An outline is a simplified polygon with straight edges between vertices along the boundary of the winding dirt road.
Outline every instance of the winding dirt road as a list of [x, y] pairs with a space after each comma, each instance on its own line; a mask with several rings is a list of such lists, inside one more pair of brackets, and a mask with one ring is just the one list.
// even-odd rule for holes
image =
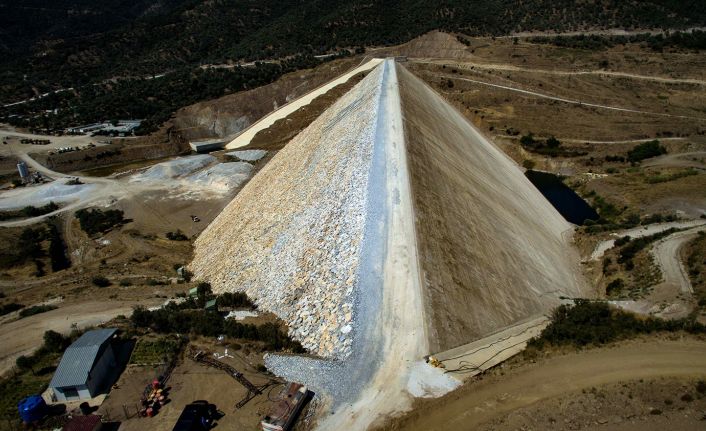
[[700, 226], [702, 227], [706, 225], [706, 221], [702, 220], [691, 220], [687, 221], [680, 221], [663, 223], [659, 223], [641, 226], [611, 233], [611, 239], [602, 241], [597, 244], [588, 260], [598, 260], [604, 255], [606, 251], [614, 247], [616, 239], [625, 236], [629, 236], [634, 239], [655, 234], [673, 228], [679, 229]]
[[505, 371], [504, 375], [492, 375], [469, 384], [441, 398], [420, 403], [417, 408], [404, 417], [391, 420], [382, 429], [395, 430], [474, 430], [480, 425], [517, 409], [545, 400], [596, 386], [623, 381], [664, 377], [706, 377], [706, 343], [694, 338], [674, 341], [657, 340], [645, 342], [637, 341], [615, 346], [557, 356]]
[[684, 231], [677, 232], [657, 242], [652, 249], [652, 254], [657, 264], [661, 269], [665, 284], [672, 286], [678, 286], [680, 291], [689, 294], [694, 292], [690, 282], [687, 272], [680, 259], [682, 247], [688, 242], [697, 236], [699, 231], [705, 231], [704, 225]]

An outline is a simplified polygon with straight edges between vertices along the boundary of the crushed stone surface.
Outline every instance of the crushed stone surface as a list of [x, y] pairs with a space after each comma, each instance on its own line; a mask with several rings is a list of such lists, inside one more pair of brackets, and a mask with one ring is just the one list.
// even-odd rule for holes
[[254, 162], [259, 160], [263, 158], [268, 152], [264, 150], [241, 150], [239, 151], [235, 151], [224, 153], [228, 156], [234, 157], [242, 161], [250, 162]]
[[288, 324], [291, 336], [312, 353], [324, 358], [343, 359], [349, 355], [356, 330], [356, 293], [360, 280], [359, 271], [363, 236], [368, 216], [367, 198], [369, 189], [381, 188], [384, 184], [368, 184], [376, 127], [381, 74], [378, 67], [287, 145], [244, 188], [195, 242], [195, 257], [190, 267], [197, 278], [210, 282], [215, 292], [244, 291], [263, 309], [274, 312]]

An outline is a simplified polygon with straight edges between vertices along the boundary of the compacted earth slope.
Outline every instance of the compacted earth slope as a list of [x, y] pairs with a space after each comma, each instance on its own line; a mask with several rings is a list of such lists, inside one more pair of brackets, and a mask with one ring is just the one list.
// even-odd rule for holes
[[580, 259], [567, 240], [572, 228], [527, 179], [517, 165], [486, 139], [457, 111], [429, 87], [398, 64], [398, 74], [416, 222], [417, 239], [426, 309], [430, 327], [430, 346], [433, 351], [445, 350], [472, 341], [518, 321], [546, 312], [558, 304], [560, 296], [576, 297], [584, 295], [577, 265]]

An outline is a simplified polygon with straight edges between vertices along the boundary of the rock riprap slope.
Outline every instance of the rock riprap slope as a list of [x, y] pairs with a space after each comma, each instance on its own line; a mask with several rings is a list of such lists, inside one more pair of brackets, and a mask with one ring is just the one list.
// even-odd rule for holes
[[[290, 334], [311, 352], [326, 358], [347, 359], [346, 372], [365, 361], [350, 352], [369, 352], [368, 346], [378, 346], [383, 357], [395, 351], [393, 338], [415, 331], [423, 338], [406, 343], [425, 347], [398, 353], [398, 363], [419, 360], [422, 356], [471, 342], [514, 324], [550, 311], [564, 297], [586, 296], [578, 267], [579, 257], [568, 241], [572, 228], [526, 178], [518, 166], [476, 130], [456, 109], [402, 66], [386, 60], [282, 149], [245, 187], [197, 240], [191, 268], [198, 279], [209, 281], [216, 292], [245, 291], [263, 309], [272, 311], [289, 324]], [[415, 318], [415, 322], [400, 330], [401, 314]], [[414, 292], [419, 301], [402, 301]]]
[[357, 286], [363, 234], [367, 218], [366, 203], [369, 188], [377, 186], [369, 182], [382, 68], [378, 67], [295, 138], [258, 173], [199, 237], [195, 245], [195, 257], [190, 267], [197, 278], [209, 281], [215, 292], [244, 291], [255, 300], [259, 307], [273, 312], [290, 325], [290, 334], [311, 352], [323, 357], [344, 358], [350, 353], [354, 326], [354, 290]]

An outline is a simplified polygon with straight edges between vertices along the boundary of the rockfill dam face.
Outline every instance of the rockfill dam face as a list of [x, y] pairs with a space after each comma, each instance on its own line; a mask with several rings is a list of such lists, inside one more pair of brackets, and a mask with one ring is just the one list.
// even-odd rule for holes
[[[389, 60], [375, 67], [364, 79], [294, 138], [252, 179], [196, 241], [194, 262], [190, 266], [196, 278], [210, 282], [215, 292], [245, 291], [261, 309], [274, 312], [290, 326], [290, 335], [312, 353], [322, 357], [343, 360], [350, 356], [362, 321], [387, 330], [376, 322], [385, 318], [380, 307], [365, 308], [359, 295], [379, 295], [381, 301], [389, 284], [390, 253], [403, 253], [415, 272], [420, 298], [413, 311], [426, 340], [423, 354], [444, 350], [472, 341], [520, 321], [549, 311], [560, 302], [560, 296], [576, 297], [586, 293], [578, 268], [579, 256], [569, 243], [571, 227], [527, 180], [518, 166], [484, 137], [465, 118], [425, 84], [401, 66]], [[385, 236], [401, 231], [389, 229], [395, 205], [408, 205], [411, 245], [394, 250]], [[381, 138], [393, 122], [383, 120], [392, 112], [402, 118], [402, 144]], [[376, 146], [388, 160], [396, 150], [403, 151], [403, 160], [393, 165], [375, 162]], [[395, 76], [394, 103], [383, 102], [387, 74]], [[407, 184], [391, 187], [385, 169], [406, 169], [398, 178]], [[374, 199], [388, 193], [389, 203]], [[365, 338], [362, 343], [379, 341]]]

